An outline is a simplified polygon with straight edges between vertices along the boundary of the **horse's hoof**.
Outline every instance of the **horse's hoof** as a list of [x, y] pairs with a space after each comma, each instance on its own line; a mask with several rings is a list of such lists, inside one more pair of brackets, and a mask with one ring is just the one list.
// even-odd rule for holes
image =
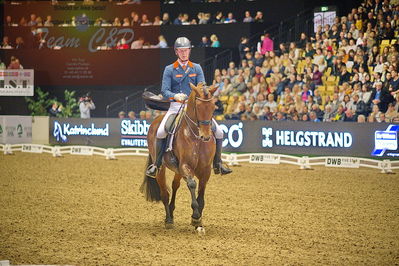
[[200, 226], [195, 229], [198, 235], [200, 236], [204, 236], [206, 232], [205, 233], [205, 228], [201, 226]]
[[165, 223], [165, 229], [173, 229], [174, 228], [174, 224], [172, 223]]
[[202, 218], [197, 219], [193, 218], [192, 217], [191, 224], [191, 225], [197, 228], [198, 227], [202, 227]]

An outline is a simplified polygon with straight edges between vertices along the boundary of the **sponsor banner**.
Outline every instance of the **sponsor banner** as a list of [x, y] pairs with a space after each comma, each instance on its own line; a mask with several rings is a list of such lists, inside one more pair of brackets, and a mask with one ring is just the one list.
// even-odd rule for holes
[[273, 164], [280, 164], [280, 157], [279, 155], [269, 154], [254, 154], [250, 156], [250, 163], [256, 163]]
[[146, 147], [148, 146], [147, 141], [147, 135], [150, 124], [145, 120], [136, 120], [124, 119], [121, 121], [120, 130], [121, 135], [120, 142], [120, 146], [122, 146], [127, 147], [125, 146], [134, 147]]
[[21, 70], [0, 70], [0, 96], [34, 96], [34, 71], [31, 69], [23, 69]]
[[23, 145], [22, 146], [22, 152], [37, 153], [42, 153], [43, 151], [43, 146], [41, 145], [29, 144], [25, 144]]
[[32, 143], [32, 117], [28, 116], [0, 116], [0, 139], [1, 143], [6, 144], [13, 144]]
[[76, 147], [71, 147], [71, 154], [76, 155], [84, 155], [89, 156], [93, 155], [93, 148], [89, 147], [78, 147], [74, 146]]
[[360, 166], [360, 160], [359, 158], [343, 157], [329, 157], [325, 159], [325, 166], [328, 167], [338, 167], [355, 168], [359, 168]]
[[[249, 121], [221, 121], [220, 125], [224, 133], [223, 148], [224, 152], [275, 154], [310, 155], [335, 156], [353, 156], [368, 157], [377, 156], [386, 158], [399, 156], [397, 133], [399, 126], [380, 123], [369, 123], [365, 124], [351, 123], [323, 123], [301, 122]], [[50, 144], [74, 144], [107, 147], [148, 147], [146, 138], [151, 122], [144, 120], [136, 120], [112, 118], [108, 119], [60, 119], [50, 118]], [[252, 158], [253, 162], [276, 163], [279, 158], [263, 156], [264, 157]]]

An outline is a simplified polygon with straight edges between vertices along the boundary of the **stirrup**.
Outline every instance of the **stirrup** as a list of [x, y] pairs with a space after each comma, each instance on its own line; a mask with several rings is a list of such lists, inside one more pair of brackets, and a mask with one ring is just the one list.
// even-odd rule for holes
[[157, 173], [158, 175], [159, 169], [155, 164], [150, 164], [152, 165], [149, 165], [146, 171], [146, 175], [153, 178], [156, 178]]
[[230, 168], [223, 166], [223, 164], [221, 163], [217, 163], [219, 164], [215, 167], [214, 165], [214, 173], [217, 174], [226, 175], [232, 173], [232, 170]]

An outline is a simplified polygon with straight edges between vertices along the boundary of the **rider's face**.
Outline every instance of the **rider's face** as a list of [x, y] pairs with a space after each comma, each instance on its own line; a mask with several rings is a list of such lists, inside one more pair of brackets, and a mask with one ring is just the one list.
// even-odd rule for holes
[[189, 60], [190, 52], [190, 48], [177, 48], [176, 50], [176, 54], [180, 60], [184, 62]]

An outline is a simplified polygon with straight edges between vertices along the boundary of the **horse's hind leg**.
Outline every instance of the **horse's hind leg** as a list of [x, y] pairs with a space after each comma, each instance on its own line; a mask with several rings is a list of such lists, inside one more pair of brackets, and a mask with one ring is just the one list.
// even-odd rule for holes
[[166, 214], [165, 223], [165, 229], [169, 229], [173, 228], [173, 219], [170, 212], [169, 205], [169, 192], [166, 183], [165, 168], [163, 165], [156, 177], [158, 183], [160, 188], [160, 191], [161, 199], [164, 205]]
[[174, 179], [172, 185], [172, 194], [171, 201], [169, 205], [170, 214], [173, 220], [173, 213], [175, 209], [175, 202], [177, 191], [180, 186], [180, 181], [182, 177], [181, 175], [177, 174], [175, 174]]

